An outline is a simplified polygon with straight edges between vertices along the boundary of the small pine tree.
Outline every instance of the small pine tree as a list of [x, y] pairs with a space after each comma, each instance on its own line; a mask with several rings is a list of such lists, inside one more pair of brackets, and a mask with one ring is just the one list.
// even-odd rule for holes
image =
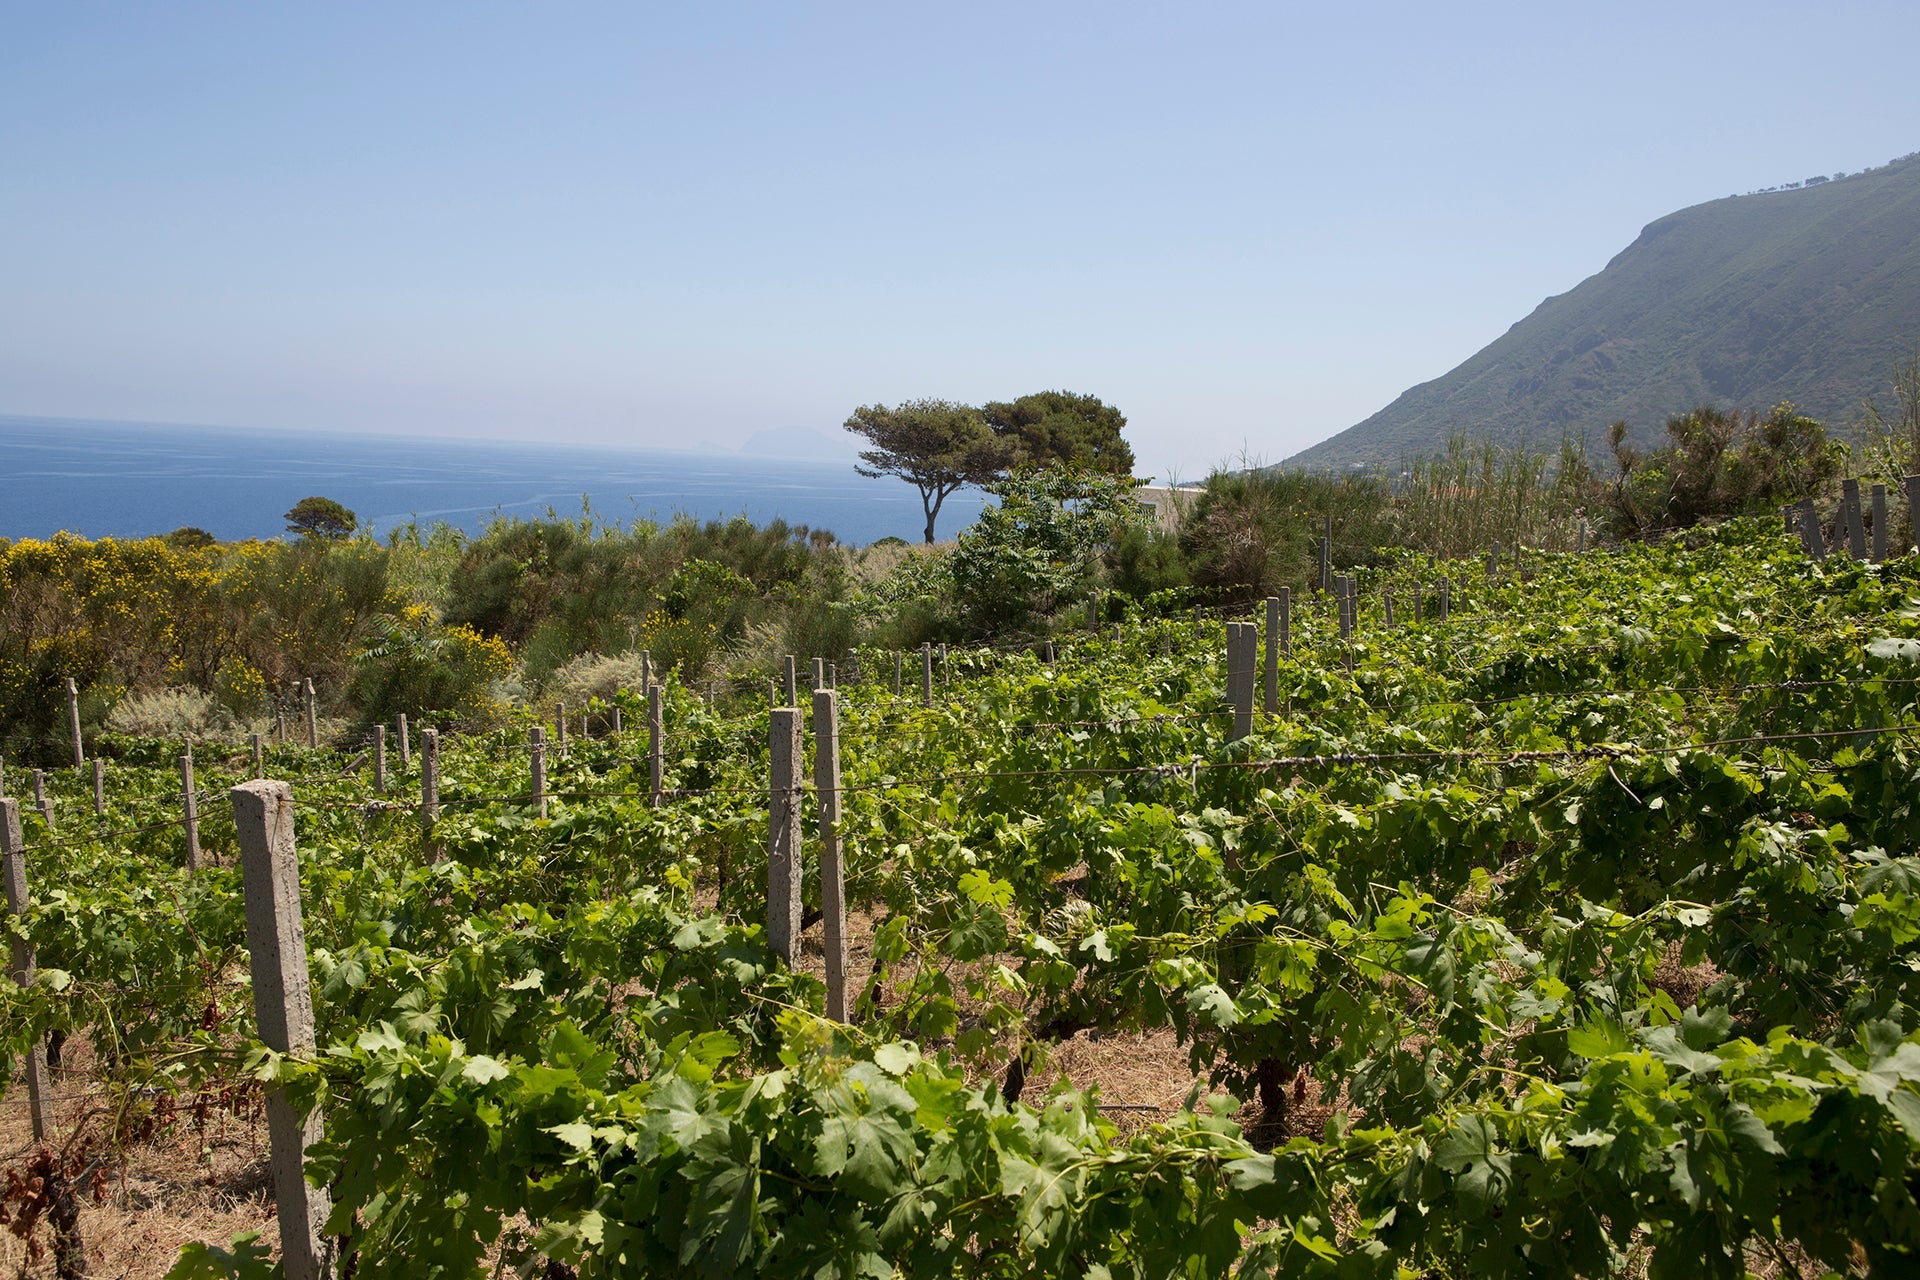
[[286, 531], [299, 536], [338, 540], [349, 537], [357, 527], [356, 514], [335, 500], [318, 496], [310, 496], [302, 499], [282, 517], [287, 521]]

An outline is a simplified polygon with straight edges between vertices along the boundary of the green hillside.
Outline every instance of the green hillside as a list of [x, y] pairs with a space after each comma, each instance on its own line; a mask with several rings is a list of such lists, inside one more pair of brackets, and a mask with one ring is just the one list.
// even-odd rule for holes
[[1838, 428], [1855, 420], [1863, 396], [1883, 396], [1895, 362], [1920, 345], [1920, 159], [1911, 158], [1817, 185], [1726, 198], [1679, 211], [1651, 224], [1601, 272], [1551, 299], [1456, 369], [1408, 390], [1374, 416], [1286, 460], [1289, 467], [1321, 467], [1394, 462], [1433, 451], [1454, 431], [1550, 447], [1571, 432], [1598, 444], [1608, 423], [1624, 419], [1637, 439], [1653, 438], [1668, 415], [1700, 404], [1764, 408], [1785, 399]]

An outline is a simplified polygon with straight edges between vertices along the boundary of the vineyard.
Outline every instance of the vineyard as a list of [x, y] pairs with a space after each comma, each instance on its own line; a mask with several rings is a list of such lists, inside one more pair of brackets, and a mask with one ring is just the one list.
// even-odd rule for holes
[[186, 848], [176, 743], [128, 745], [97, 815], [90, 771], [48, 771], [46, 812], [22, 800], [8, 863], [17, 974], [0, 999], [11, 1113], [27, 1111], [29, 1075], [57, 1099], [33, 1144], [19, 1118], [3, 1203], [22, 1268], [83, 1274], [89, 1215], [121, 1194], [116, 1172], [144, 1144], [209, 1123], [252, 1126], [264, 1161], [301, 1142], [315, 1223], [305, 1235], [283, 1186], [276, 1220], [171, 1256], [172, 1276], [399, 1276], [1150, 1277], [1901, 1276], [1920, 1267], [1920, 558], [1812, 560], [1776, 518], [1613, 551], [1433, 563], [1407, 553], [1363, 572], [1354, 592], [1292, 596], [1284, 631], [1216, 616], [1138, 616], [1035, 650], [951, 649], [922, 690], [921, 655], [862, 652], [822, 698], [657, 686], [664, 747], [650, 757], [646, 692], [590, 708], [594, 734], [443, 733], [429, 809], [417, 751], [377, 788], [363, 750], [274, 744], [261, 769], [288, 783], [297, 866], [278, 904], [306, 963], [315, 1049], [281, 1052], [260, 1016], [259, 885], [241, 855], [263, 797], [246, 744], [196, 753], [197, 857]]

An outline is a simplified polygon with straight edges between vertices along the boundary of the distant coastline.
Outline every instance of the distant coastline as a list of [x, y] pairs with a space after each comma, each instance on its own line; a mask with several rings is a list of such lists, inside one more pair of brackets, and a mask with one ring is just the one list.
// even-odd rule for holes
[[[904, 483], [858, 476], [849, 453], [817, 458], [781, 456], [772, 449], [808, 447], [808, 429], [776, 429], [751, 442], [768, 452], [643, 449], [421, 436], [398, 436], [0, 415], [0, 451], [10, 483], [0, 501], [0, 537], [44, 537], [62, 529], [91, 536], [139, 537], [194, 525], [224, 539], [280, 536], [283, 511], [309, 493], [333, 497], [358, 513], [362, 527], [379, 536], [411, 520], [448, 523], [475, 534], [495, 516], [579, 515], [584, 497], [601, 519], [624, 524], [643, 519], [665, 522], [681, 512], [702, 520], [744, 516], [761, 524], [778, 517], [861, 545], [890, 535], [913, 539], [923, 523], [918, 495]], [[955, 494], [942, 514], [941, 533], [951, 534], [978, 516], [982, 494]]]

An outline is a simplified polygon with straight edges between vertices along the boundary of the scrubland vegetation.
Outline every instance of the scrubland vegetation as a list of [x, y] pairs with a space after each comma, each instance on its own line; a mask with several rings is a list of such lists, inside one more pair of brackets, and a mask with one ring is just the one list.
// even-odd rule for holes
[[[1160, 530], [1136, 510], [1125, 478], [1056, 467], [1018, 471], [994, 486], [1000, 501], [953, 541], [922, 548], [894, 540], [850, 549], [825, 531], [742, 520], [613, 526], [593, 516], [500, 521], [473, 539], [447, 527], [403, 526], [384, 541], [313, 532], [284, 541], [220, 544], [192, 530], [145, 540], [50, 539], [0, 543], [0, 754], [17, 764], [63, 758], [67, 677], [79, 682], [86, 729], [189, 737], [273, 729], [305, 680], [312, 679], [327, 719], [343, 727], [426, 713], [473, 726], [501, 723], [515, 707], [574, 698], [597, 687], [587, 673], [608, 662], [636, 667], [641, 651], [688, 686], [758, 687], [786, 653], [840, 661], [859, 647], [906, 648], [931, 643], [1030, 643], [1083, 621], [1090, 591], [1108, 621], [1176, 613], [1194, 606], [1240, 609], [1280, 588], [1315, 582], [1319, 539], [1331, 519], [1334, 561], [1341, 566], [1377, 565], [1396, 548], [1448, 557], [1478, 555], [1495, 544], [1549, 551], [1638, 539], [1827, 492], [1848, 464], [1847, 450], [1784, 405], [1765, 415], [1700, 410], [1671, 419], [1663, 446], [1639, 451], [1620, 438], [1605, 466], [1571, 446], [1552, 456], [1455, 439], [1443, 453], [1395, 473], [1308, 474], [1266, 469], [1221, 470], [1206, 482], [1176, 533]], [[1891, 475], [1911, 462], [1910, 427], [1890, 420], [1860, 461]]]

